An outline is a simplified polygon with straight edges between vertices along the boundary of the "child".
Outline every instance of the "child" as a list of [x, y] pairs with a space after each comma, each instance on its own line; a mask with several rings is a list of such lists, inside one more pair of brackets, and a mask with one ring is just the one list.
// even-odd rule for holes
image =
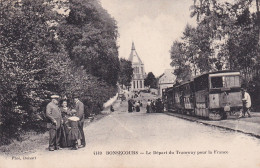
[[76, 115], [75, 117], [76, 111], [74, 108], [73, 110], [71, 110], [72, 115], [73, 116], [68, 118], [68, 125], [69, 131], [68, 138], [71, 142], [73, 151], [78, 149], [78, 140], [83, 138], [82, 137], [78, 126], [78, 123], [79, 119]]

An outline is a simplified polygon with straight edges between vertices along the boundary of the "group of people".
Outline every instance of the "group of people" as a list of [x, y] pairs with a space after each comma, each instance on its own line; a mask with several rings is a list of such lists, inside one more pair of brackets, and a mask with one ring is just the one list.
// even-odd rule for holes
[[140, 112], [140, 107], [142, 107], [143, 106], [142, 101], [138, 100], [140, 101], [132, 100], [134, 99], [129, 99], [128, 102], [128, 112], [132, 112], [137, 111], [135, 112]]
[[[74, 95], [74, 103], [73, 108], [68, 107], [68, 103], [67, 99], [62, 100], [61, 102], [61, 106], [59, 106], [59, 104], [60, 96], [56, 95], [52, 95], [51, 98], [51, 102], [47, 104], [46, 111], [46, 116], [48, 119], [47, 127], [49, 130], [49, 149], [50, 151], [59, 150], [66, 147], [72, 147], [70, 148], [76, 150], [80, 147], [85, 147], [86, 143], [85, 141], [85, 137], [83, 129], [84, 123], [84, 104], [80, 101], [78, 96]], [[78, 143], [80, 140], [80, 146]]]
[[146, 108], [146, 112], [149, 113], [162, 113], [164, 109], [164, 107], [163, 103], [159, 97], [157, 100], [156, 98], [156, 101], [148, 99], [147, 105]]

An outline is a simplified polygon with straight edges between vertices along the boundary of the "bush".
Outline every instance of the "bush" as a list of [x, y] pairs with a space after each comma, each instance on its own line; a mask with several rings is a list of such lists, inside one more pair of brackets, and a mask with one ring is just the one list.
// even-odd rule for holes
[[[74, 93], [78, 94], [85, 105], [85, 113], [87, 117], [92, 113], [98, 114], [102, 109], [103, 103], [117, 93], [116, 82], [118, 78], [119, 65], [116, 41], [116, 36], [112, 32], [116, 33], [116, 26], [113, 19], [103, 10], [99, 9], [100, 5], [95, 0], [89, 1], [81, 1], [98, 13], [92, 15], [92, 17], [100, 20], [108, 26], [95, 26], [95, 30], [106, 36], [106, 38], [97, 34], [97, 38], [102, 39], [102, 43], [95, 43], [96, 50], [94, 50], [98, 55], [94, 61], [103, 60], [102, 64], [98, 64], [103, 67], [96, 75], [92, 67], [90, 71], [88, 66], [93, 67], [91, 63], [84, 60], [94, 57], [91, 52], [86, 53], [81, 50], [80, 57], [72, 57], [78, 47], [90, 47], [82, 44], [82, 38], [72, 44], [74, 48], [70, 50], [66, 37], [62, 37], [60, 25], [67, 26], [71, 26], [71, 33], [75, 35], [79, 29], [77, 29], [78, 25], [73, 24], [65, 25], [67, 17], [58, 15], [53, 8], [51, 1], [41, 0], [23, 0], [14, 2], [7, 0], [2, 0], [0, 10], [3, 17], [0, 17], [0, 37], [1, 41], [0, 60], [1, 69], [0, 72], [0, 135], [0, 145], [10, 143], [13, 138], [20, 138], [26, 131], [31, 130], [38, 132], [42, 132], [46, 131], [45, 122], [45, 110], [46, 106], [50, 101], [50, 95], [57, 94], [71, 98]], [[81, 35], [87, 34], [92, 30], [91, 29], [80, 29]], [[94, 24], [94, 19], [89, 19], [83, 24], [87, 25]], [[57, 24], [50, 25], [47, 21], [53, 21]], [[103, 50], [100, 50], [108, 43], [112, 43]], [[94, 38], [89, 43], [95, 42]], [[71, 4], [71, 9], [73, 8], [73, 4]]]

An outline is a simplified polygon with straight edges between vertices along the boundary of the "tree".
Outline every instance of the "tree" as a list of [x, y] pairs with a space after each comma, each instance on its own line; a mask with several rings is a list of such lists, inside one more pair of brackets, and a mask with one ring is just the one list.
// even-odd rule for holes
[[157, 80], [152, 72], [149, 72], [147, 76], [144, 81], [144, 85], [151, 88], [157, 88]]
[[[0, 8], [1, 15], [0, 20], [0, 37], [1, 41], [0, 62], [0, 145], [5, 144], [10, 142], [12, 138], [18, 138], [26, 131], [31, 130], [42, 132], [46, 130], [44, 126], [44, 119], [45, 108], [50, 99], [50, 94], [58, 94], [62, 96], [66, 96], [71, 100], [73, 93], [78, 94], [85, 105], [85, 116], [95, 113], [99, 113], [103, 109], [103, 104], [117, 92], [116, 84], [118, 79], [119, 67], [118, 53], [116, 43], [117, 32], [115, 22], [96, 0], [86, 1], [78, 1], [80, 6], [77, 6], [76, 1], [68, 1], [68, 8], [71, 7], [69, 16], [58, 14], [54, 7], [57, 1], [47, 0], [26, 0], [16, 1], [2, 0]], [[76, 7], [82, 10], [75, 12]], [[91, 10], [93, 15], [88, 15]], [[71, 17], [74, 21], [69, 19]]]
[[193, 57], [198, 69], [201, 71], [200, 73], [217, 70], [227, 69], [240, 70], [248, 81], [253, 78], [255, 72], [258, 74], [258, 70], [255, 68], [258, 66], [259, 50], [259, 36], [258, 38], [259, 30], [259, 22], [258, 18], [259, 12], [258, 0], [255, 1], [257, 9], [256, 13], [251, 13], [249, 9], [254, 1], [250, 1], [240, 0], [233, 3], [225, 2], [221, 2], [214, 0], [204, 0], [198, 1], [194, 0], [194, 4], [192, 7], [191, 17], [197, 16], [198, 25], [195, 27], [195, 31], [188, 31], [194, 33], [186, 33], [186, 29], [183, 38], [187, 48], [191, 48], [195, 53]]
[[174, 73], [176, 76], [177, 81], [186, 81], [190, 79], [191, 75], [191, 70], [189, 62], [189, 58], [187, 56], [187, 49], [184, 43], [183, 43], [176, 41], [175, 41], [172, 46], [170, 51], [171, 59], [172, 60], [171, 65], [174, 69]]
[[41, 79], [46, 75], [47, 59], [53, 52], [50, 46], [55, 40], [52, 32], [48, 28], [46, 21], [52, 13], [48, 5], [44, 3], [44, 0], [35, 1], [31, 0], [26, 0], [15, 2], [4, 0], [0, 7], [1, 15], [0, 20], [1, 24], [0, 30], [1, 46], [0, 55], [1, 69], [0, 73], [1, 83], [0, 93], [1, 97], [0, 117], [1, 127], [1, 143], [5, 143], [9, 141], [10, 137], [18, 137], [20, 133], [35, 125], [35, 129], [39, 128], [35, 124], [38, 118], [36, 117], [39, 111], [41, 106], [38, 106], [38, 103], [42, 103], [44, 95], [49, 94], [49, 90], [40, 87], [45, 81]]
[[[258, 99], [258, 97], [254, 95], [258, 89], [251, 83], [258, 83], [260, 71], [259, 67], [260, 63], [259, 60], [260, 56], [259, 52], [260, 36], [259, 0], [242, 0], [234, 1], [231, 3], [227, 1], [203, 0], [198, 1], [194, 0], [194, 4], [192, 7], [191, 17], [197, 16], [198, 25], [196, 29], [202, 26], [207, 26], [206, 32], [210, 33], [208, 37], [212, 56], [215, 58], [211, 61], [216, 65], [211, 67], [210, 71], [225, 69], [237, 70], [241, 72], [242, 76], [242, 80], [251, 92], [253, 99]], [[252, 12], [252, 8], [256, 7], [256, 12]], [[200, 40], [205, 41], [203, 35]], [[191, 43], [186, 43], [190, 46]], [[254, 107], [257, 104], [253, 104]]]
[[69, 14], [66, 18], [66, 22], [62, 22], [59, 27], [59, 33], [64, 41], [65, 45], [70, 57], [77, 65], [82, 66], [87, 70], [87, 72], [105, 81], [109, 84], [115, 86], [118, 80], [118, 73], [120, 70], [120, 65], [118, 55], [118, 47], [116, 41], [118, 35], [116, 22], [101, 6], [96, 0], [71, 0], [69, 8], [70, 10]]
[[133, 70], [131, 61], [129, 61], [125, 59], [121, 58], [120, 61], [120, 66], [119, 81], [118, 79], [119, 84], [126, 86], [131, 86], [131, 83], [133, 75]]

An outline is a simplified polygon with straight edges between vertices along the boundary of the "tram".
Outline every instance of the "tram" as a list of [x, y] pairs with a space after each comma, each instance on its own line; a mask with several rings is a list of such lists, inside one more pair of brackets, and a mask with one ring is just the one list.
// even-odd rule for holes
[[196, 77], [192, 80], [181, 84], [180, 85], [171, 87], [163, 90], [163, 99], [166, 109], [166, 110], [179, 113], [186, 115], [191, 115], [207, 119], [214, 120], [224, 119], [227, 118], [227, 115], [231, 115], [241, 110], [242, 108], [242, 102], [241, 83], [241, 79], [240, 72], [236, 71], [224, 70], [226, 71], [220, 71], [207, 73]]

